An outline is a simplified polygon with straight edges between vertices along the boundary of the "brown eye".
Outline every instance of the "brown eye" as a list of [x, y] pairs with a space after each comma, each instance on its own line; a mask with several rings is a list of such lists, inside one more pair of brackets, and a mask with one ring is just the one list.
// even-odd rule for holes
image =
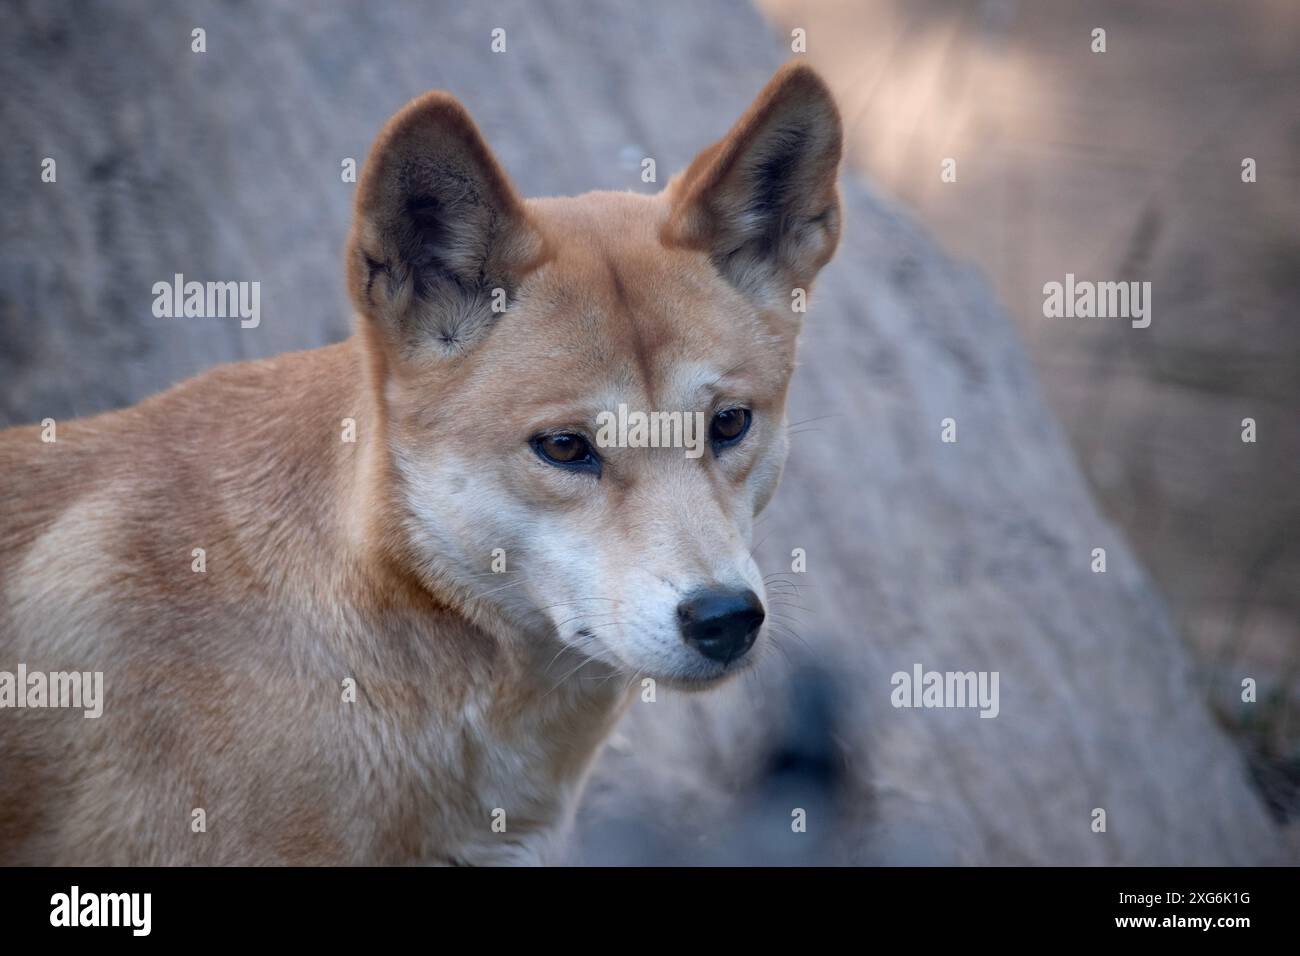
[[599, 461], [594, 455], [587, 440], [580, 435], [569, 433], [555, 433], [536, 436], [531, 442], [533, 449], [546, 462], [559, 466], [599, 472]]
[[735, 444], [747, 433], [752, 417], [750, 410], [743, 408], [734, 408], [721, 411], [714, 416], [710, 425], [710, 440], [717, 446], [723, 446]]

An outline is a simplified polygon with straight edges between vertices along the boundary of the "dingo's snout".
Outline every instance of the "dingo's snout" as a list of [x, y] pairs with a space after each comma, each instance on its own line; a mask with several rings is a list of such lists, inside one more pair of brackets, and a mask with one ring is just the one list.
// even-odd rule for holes
[[766, 616], [761, 600], [751, 589], [709, 589], [696, 592], [680, 603], [677, 609], [677, 616], [683, 640], [706, 658], [727, 665], [745, 655], [755, 642]]

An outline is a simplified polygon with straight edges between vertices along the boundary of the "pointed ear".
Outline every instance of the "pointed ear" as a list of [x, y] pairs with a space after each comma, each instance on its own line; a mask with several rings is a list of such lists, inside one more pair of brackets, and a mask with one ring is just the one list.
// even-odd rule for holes
[[460, 355], [482, 337], [511, 299], [522, 277], [543, 259], [544, 242], [465, 109], [447, 93], [430, 92], [409, 103], [387, 123], [373, 146], [359, 180], [347, 256], [349, 290], [357, 309], [405, 354], [429, 348], [442, 355]]
[[789, 64], [778, 71], [725, 138], [702, 152], [668, 187], [671, 212], [660, 236], [665, 244], [706, 251], [724, 277], [744, 293], [758, 299], [788, 302], [791, 288], [807, 288], [837, 247], [840, 228], [840, 212], [836, 184], [843, 139], [838, 110], [824, 82], [810, 67]]

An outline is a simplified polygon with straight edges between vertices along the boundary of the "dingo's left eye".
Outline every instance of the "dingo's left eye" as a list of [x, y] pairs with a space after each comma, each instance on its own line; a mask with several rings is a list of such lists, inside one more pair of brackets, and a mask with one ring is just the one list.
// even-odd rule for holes
[[752, 416], [749, 409], [741, 408], [733, 408], [720, 411], [715, 414], [710, 425], [709, 436], [716, 449], [735, 444], [742, 439], [750, 427]]
[[536, 436], [530, 443], [540, 458], [550, 464], [578, 470], [591, 471], [599, 475], [600, 462], [593, 452], [587, 440], [580, 435], [571, 433], [556, 433]]

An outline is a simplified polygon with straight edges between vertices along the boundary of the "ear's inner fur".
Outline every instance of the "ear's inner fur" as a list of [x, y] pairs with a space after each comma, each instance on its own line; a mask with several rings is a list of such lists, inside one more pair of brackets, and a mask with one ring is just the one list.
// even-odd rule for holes
[[797, 66], [783, 69], [760, 94], [751, 108], [722, 141], [702, 153], [669, 188], [674, 209], [664, 233], [665, 242], [705, 249], [722, 275], [743, 292], [758, 299], [785, 294], [794, 286], [806, 286], [834, 252], [839, 232], [839, 204], [835, 185], [842, 137], [838, 112], [824, 84], [809, 69]]
[[833, 194], [824, 201], [821, 208], [808, 208], [808, 201], [817, 197], [804, 195], [806, 174], [800, 174], [805, 152], [816, 145], [805, 127], [795, 124], [769, 132], [757, 155], [748, 161], [750, 168], [739, 175], [749, 188], [738, 199], [741, 208], [735, 214], [722, 209], [714, 213], [733, 220], [719, 237], [736, 244], [728, 251], [714, 254], [715, 265], [744, 291], [755, 294], [761, 290], [744, 287], [764, 271], [763, 264], [774, 264], [788, 268], [797, 264], [799, 256], [782, 246], [797, 248], [817, 237], [809, 232], [824, 232], [835, 203]]
[[436, 353], [455, 356], [474, 345], [509, 304], [521, 277], [540, 257], [542, 243], [524, 208], [463, 108], [442, 93], [419, 98], [396, 116], [374, 145], [359, 187], [352, 245], [353, 294], [361, 311], [378, 324], [403, 353], [432, 349]]
[[501, 288], [506, 303], [513, 297], [515, 282], [507, 271], [489, 274], [492, 248], [500, 241], [500, 217], [468, 179], [453, 179], [443, 184], [443, 197], [432, 193], [414, 194], [407, 200], [398, 245], [403, 268], [409, 271], [412, 300], [406, 332], [413, 345], [425, 340], [451, 352], [472, 345], [492, 319], [492, 291]]

